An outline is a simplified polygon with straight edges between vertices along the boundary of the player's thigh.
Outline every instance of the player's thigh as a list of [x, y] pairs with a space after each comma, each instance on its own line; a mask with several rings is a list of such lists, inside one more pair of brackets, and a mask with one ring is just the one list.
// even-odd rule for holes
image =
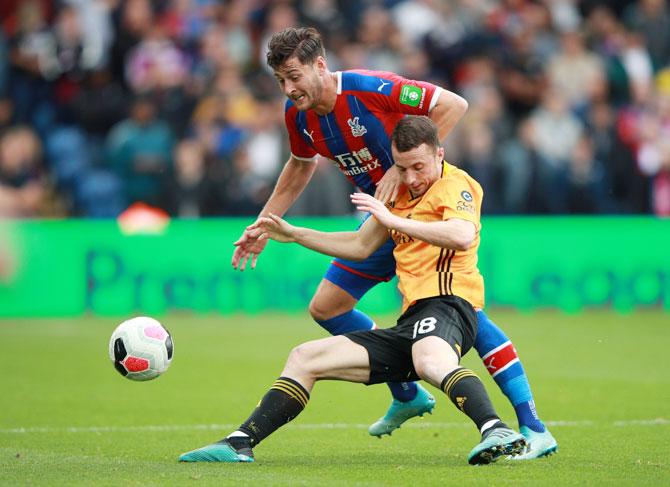
[[411, 333], [396, 326], [390, 328], [351, 332], [346, 334], [345, 336], [366, 349], [369, 358], [370, 378], [366, 383], [371, 384], [386, 382], [392, 382], [413, 381], [419, 378], [413, 366], [411, 352], [412, 341]]
[[291, 352], [283, 373], [289, 376], [307, 374], [315, 380], [327, 379], [336, 379], [354, 382], [368, 382], [370, 374], [369, 359], [367, 350], [344, 336], [336, 336], [304, 343], [294, 348]]
[[419, 301], [409, 308], [399, 320], [399, 328], [412, 334], [412, 360], [416, 371], [421, 378], [439, 386], [442, 379], [458, 365], [461, 355], [466, 353], [472, 347], [476, 330], [476, 317], [474, 309], [467, 301], [455, 296], [440, 296]]

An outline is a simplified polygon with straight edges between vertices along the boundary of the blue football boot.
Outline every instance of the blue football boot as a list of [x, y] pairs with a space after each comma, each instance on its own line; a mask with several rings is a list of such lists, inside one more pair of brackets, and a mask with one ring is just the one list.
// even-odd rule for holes
[[399, 428], [406, 421], [415, 416], [422, 416], [426, 413], [431, 413], [435, 406], [435, 399], [428, 391], [419, 384], [417, 384], [417, 394], [415, 398], [410, 401], [404, 402], [394, 399], [385, 416], [381, 418], [370, 426], [368, 430], [369, 434], [380, 438], [386, 434], [391, 435], [392, 431]]
[[539, 458], [549, 456], [557, 452], [558, 448], [557, 442], [548, 429], [541, 433], [536, 432], [526, 426], [521, 426], [520, 429], [521, 434], [525, 437], [527, 444], [525, 451], [521, 454], [510, 459], [516, 460], [526, 460]]
[[226, 438], [220, 441], [183, 454], [179, 458], [179, 462], [212, 462], [247, 463], [255, 461], [251, 448], [245, 448], [235, 449]]
[[497, 423], [499, 425], [486, 430], [482, 437], [481, 442], [473, 448], [468, 457], [468, 462], [472, 465], [488, 464], [496, 461], [503, 456], [512, 455], [517, 455], [523, 452], [526, 447], [526, 440], [523, 435], [507, 427], [502, 423]]

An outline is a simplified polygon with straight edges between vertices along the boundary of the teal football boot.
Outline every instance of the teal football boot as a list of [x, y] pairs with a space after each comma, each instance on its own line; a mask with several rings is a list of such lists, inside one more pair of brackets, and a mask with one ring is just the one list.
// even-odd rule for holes
[[488, 429], [484, 434], [480, 443], [473, 448], [468, 457], [468, 462], [472, 465], [488, 464], [497, 461], [500, 457], [508, 455], [517, 455], [523, 452], [526, 447], [526, 440], [523, 435], [505, 426], [504, 423], [499, 423], [499, 426]]
[[527, 460], [550, 456], [558, 451], [558, 447], [557, 442], [548, 429], [541, 433], [536, 432], [526, 426], [521, 426], [520, 429], [521, 434], [525, 437], [527, 444], [525, 451], [521, 454], [510, 459], [516, 460]]
[[179, 458], [179, 462], [214, 462], [245, 463], [254, 462], [254, 457], [251, 448], [241, 448], [237, 450], [225, 439], [220, 441], [183, 454]]
[[422, 416], [426, 413], [432, 414], [435, 404], [435, 398], [424, 388], [417, 383], [417, 394], [415, 398], [410, 401], [404, 402], [394, 399], [385, 416], [381, 418], [370, 426], [368, 430], [369, 434], [380, 438], [387, 433], [390, 436], [394, 430], [399, 428], [406, 421], [416, 416]]

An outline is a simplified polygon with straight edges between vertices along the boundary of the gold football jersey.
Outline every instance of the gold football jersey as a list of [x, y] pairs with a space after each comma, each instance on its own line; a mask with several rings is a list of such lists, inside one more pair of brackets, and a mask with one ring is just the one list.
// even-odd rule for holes
[[403, 310], [420, 299], [444, 295], [456, 295], [470, 302], [475, 309], [484, 308], [484, 282], [477, 266], [477, 252], [480, 240], [480, 215], [483, 193], [481, 186], [464, 171], [444, 161], [441, 178], [437, 181], [421, 196], [413, 199], [408, 190], [403, 190], [396, 200], [391, 212], [402, 217], [424, 222], [443, 221], [454, 218], [470, 221], [476, 225], [476, 237], [469, 249], [460, 251], [438, 247], [393, 230], [389, 232], [395, 243], [394, 255], [396, 262], [396, 271], [399, 281], [399, 288], [404, 298]]

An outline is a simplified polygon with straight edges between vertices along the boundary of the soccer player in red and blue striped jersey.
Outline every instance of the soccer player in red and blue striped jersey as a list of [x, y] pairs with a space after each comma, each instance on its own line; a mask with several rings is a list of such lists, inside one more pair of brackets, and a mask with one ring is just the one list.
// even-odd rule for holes
[[[282, 91], [286, 96], [285, 121], [290, 141], [291, 155], [278, 179], [272, 194], [259, 216], [284, 215], [307, 185], [315, 169], [315, 156], [320, 155], [328, 159], [359, 189], [383, 201], [394, 201], [402, 179], [392, 161], [390, 136], [397, 122], [406, 115], [426, 115], [437, 125], [441, 141], [447, 136], [467, 110], [467, 102], [456, 94], [430, 83], [406, 79], [394, 73], [360, 70], [329, 72], [320, 35], [312, 28], [288, 28], [271, 37], [267, 58]], [[358, 262], [334, 259], [310, 304], [309, 310], [316, 322], [333, 335], [374, 328], [375, 324], [369, 317], [355, 308], [359, 299], [376, 284], [389, 280], [394, 276], [393, 241], [389, 241], [365, 261]], [[529, 458], [543, 455], [555, 450], [557, 444], [537, 415], [528, 381], [514, 348], [505, 334], [480, 310], [478, 314], [479, 330], [475, 347], [498, 384], [514, 406], [520, 425], [530, 444]], [[435, 402], [433, 397], [417, 383], [388, 383], [394, 398], [388, 413], [370, 427], [369, 433], [376, 436], [389, 434], [409, 418], [432, 411]], [[266, 241], [258, 239], [260, 230], [247, 228], [237, 241], [231, 264], [243, 271], [249, 258], [253, 269]]]
[[374, 195], [378, 184], [388, 169], [394, 165], [389, 149], [390, 135], [398, 120], [409, 114], [419, 114], [428, 115], [437, 104], [443, 89], [429, 83], [407, 80], [393, 73], [361, 70], [334, 73], [334, 80], [337, 97], [331, 111], [322, 115], [313, 110], [301, 111], [298, 103], [289, 98], [286, 103], [285, 119], [290, 141], [292, 156], [302, 161], [311, 161], [318, 154], [331, 160], [352, 184], [368, 194]]

